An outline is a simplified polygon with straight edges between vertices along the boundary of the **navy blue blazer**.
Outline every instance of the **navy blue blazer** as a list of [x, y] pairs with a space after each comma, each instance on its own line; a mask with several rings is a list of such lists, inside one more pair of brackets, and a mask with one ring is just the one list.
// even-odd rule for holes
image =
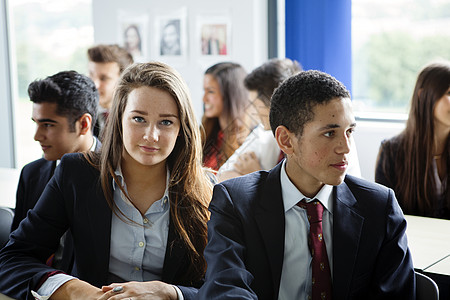
[[[34, 299], [29, 290], [35, 289], [44, 275], [56, 269], [45, 265], [45, 261], [58, 247], [61, 236], [70, 228], [73, 239], [77, 277], [97, 287], [111, 283], [107, 281], [109, 266], [112, 212], [104, 197], [99, 180], [99, 171], [88, 163], [80, 153], [72, 153], [64, 156], [34, 209], [30, 210], [27, 217], [11, 235], [8, 243], [0, 252], [0, 292], [16, 299]], [[193, 299], [202, 282], [193, 282], [185, 278], [187, 267], [189, 263], [186, 247], [175, 231], [172, 220], [170, 219], [167, 246], [163, 268], [162, 281], [179, 286], [186, 299]]]
[[[269, 172], [262, 171], [226, 181], [215, 186], [212, 202], [210, 204], [211, 218], [208, 224], [208, 243], [204, 253], [208, 266], [204, 284], [198, 294], [198, 299], [278, 299], [284, 253], [285, 221], [280, 179], [281, 163]], [[414, 271], [405, 233], [406, 221], [391, 189], [347, 175], [343, 184], [334, 187], [333, 218], [333, 299], [415, 299], [415, 282]]]
[[[28, 210], [32, 209], [35, 206], [45, 187], [52, 177], [56, 166], [56, 161], [49, 161], [41, 158], [28, 164], [23, 167], [20, 176], [16, 196], [15, 214], [11, 228], [11, 232], [18, 228], [20, 222], [26, 217]], [[97, 141], [95, 151], [99, 151], [101, 147], [101, 142], [95, 137], [94, 137]]]
[[43, 191], [46, 185], [53, 175], [56, 165], [56, 161], [49, 161], [43, 158], [41, 158], [24, 166], [21, 172], [16, 195], [16, 199], [15, 214], [11, 228], [11, 232], [18, 228], [19, 224], [26, 216], [28, 210], [33, 208]]

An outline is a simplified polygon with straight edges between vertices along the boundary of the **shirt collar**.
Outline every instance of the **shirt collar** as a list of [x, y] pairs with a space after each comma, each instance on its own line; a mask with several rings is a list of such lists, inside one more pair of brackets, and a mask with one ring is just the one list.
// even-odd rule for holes
[[90, 146], [90, 151], [95, 152], [97, 144], [97, 138], [93, 137], [93, 142], [91, 148]]
[[[97, 140], [94, 136], [93, 138], [93, 143], [91, 147], [90, 146], [90, 151], [94, 152], [96, 148], [97, 144]], [[59, 159], [57, 160], [56, 161], [56, 166], [58, 166], [59, 165], [61, 160]]]
[[[161, 207], [165, 207], [168, 203], [169, 197], [169, 190], [170, 172], [168, 168], [166, 166], [166, 185], [163, 197], [159, 200]], [[127, 188], [125, 182], [123, 178], [123, 174], [121, 168], [121, 163], [119, 162], [117, 167], [115, 171], [115, 174], [120, 183], [123, 187], [126, 192]], [[112, 178], [112, 184], [114, 192], [118, 187], [118, 184]], [[121, 190], [121, 196], [123, 200], [127, 203], [131, 205], [130, 201], [123, 195]]]
[[319, 200], [325, 209], [332, 213], [332, 197], [333, 186], [325, 184], [313, 198], [309, 198], [303, 195], [296, 187], [289, 178], [286, 172], [285, 165], [287, 164], [285, 159], [282, 164], [280, 175], [281, 186], [283, 202], [285, 210], [285, 213], [293, 207], [300, 201], [304, 198], [306, 198], [306, 201], [309, 202], [315, 199]]

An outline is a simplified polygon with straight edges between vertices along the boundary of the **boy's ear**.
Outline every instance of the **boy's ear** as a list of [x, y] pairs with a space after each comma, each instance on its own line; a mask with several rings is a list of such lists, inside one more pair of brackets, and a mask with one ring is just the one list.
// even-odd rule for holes
[[293, 153], [293, 144], [292, 137], [294, 134], [288, 130], [285, 126], [281, 125], [276, 128], [275, 133], [275, 138], [279, 147], [284, 153], [288, 155]]
[[88, 113], [86, 113], [82, 115], [79, 120], [80, 128], [80, 134], [83, 135], [84, 135], [90, 132], [91, 131], [92, 121], [92, 116]]

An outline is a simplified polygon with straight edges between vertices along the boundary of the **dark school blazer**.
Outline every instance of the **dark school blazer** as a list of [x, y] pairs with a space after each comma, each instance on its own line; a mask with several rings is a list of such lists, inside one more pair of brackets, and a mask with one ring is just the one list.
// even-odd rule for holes
[[[112, 212], [105, 199], [99, 182], [99, 171], [90, 165], [80, 153], [73, 153], [64, 155], [52, 178], [46, 187], [41, 197], [33, 210], [29, 211], [27, 217], [11, 235], [8, 243], [0, 252], [0, 292], [16, 299], [34, 299], [30, 291], [36, 287], [44, 275], [56, 270], [44, 264], [49, 255], [54, 253], [64, 232], [70, 229], [73, 239], [76, 269], [78, 278], [98, 287], [109, 284], [107, 280], [109, 267]], [[202, 282], [194, 282], [184, 279], [186, 270], [189, 263], [186, 247], [174, 230], [174, 224], [170, 221], [167, 245], [163, 268], [162, 281], [178, 286], [186, 299], [193, 299]]]
[[[208, 243], [204, 253], [208, 266], [204, 284], [198, 294], [198, 299], [278, 299], [284, 254], [285, 234], [285, 218], [282, 198], [280, 177], [281, 163], [269, 171], [261, 171], [229, 180], [215, 186], [212, 200], [210, 204], [211, 217], [208, 223]], [[347, 175], [343, 183], [333, 188], [334, 197], [333, 210], [333, 299], [415, 299], [415, 282], [414, 271], [405, 233], [406, 221], [392, 191], [386, 187]]]

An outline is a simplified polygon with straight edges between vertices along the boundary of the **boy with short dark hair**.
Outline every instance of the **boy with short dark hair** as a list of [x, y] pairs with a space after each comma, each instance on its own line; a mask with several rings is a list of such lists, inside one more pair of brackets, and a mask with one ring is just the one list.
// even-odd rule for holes
[[[92, 151], [100, 149], [101, 144], [93, 135], [92, 126], [96, 119], [98, 102], [98, 93], [93, 82], [87, 77], [74, 71], [63, 71], [42, 80], [37, 80], [29, 84], [28, 92], [30, 99], [33, 103], [32, 118], [36, 125], [35, 140], [39, 142], [43, 151], [43, 157], [24, 166], [21, 172], [16, 197], [15, 215], [12, 224], [11, 231], [15, 230], [26, 216], [29, 209], [34, 207], [48, 182], [52, 177], [58, 162], [65, 153]], [[71, 262], [65, 267], [70, 267]]]
[[350, 94], [342, 84], [330, 75], [317, 71], [304, 71], [284, 81], [272, 97], [270, 111], [270, 124], [280, 149], [285, 153], [286, 159], [268, 172], [262, 171], [229, 180], [215, 186], [210, 208], [211, 216], [208, 226], [208, 244], [204, 253], [208, 265], [205, 283], [199, 291], [199, 299], [258, 299], [415, 299], [415, 282], [414, 271], [405, 233], [406, 221], [392, 191], [384, 187], [346, 174], [350, 149], [352, 141], [351, 136], [356, 125], [351, 106]]

